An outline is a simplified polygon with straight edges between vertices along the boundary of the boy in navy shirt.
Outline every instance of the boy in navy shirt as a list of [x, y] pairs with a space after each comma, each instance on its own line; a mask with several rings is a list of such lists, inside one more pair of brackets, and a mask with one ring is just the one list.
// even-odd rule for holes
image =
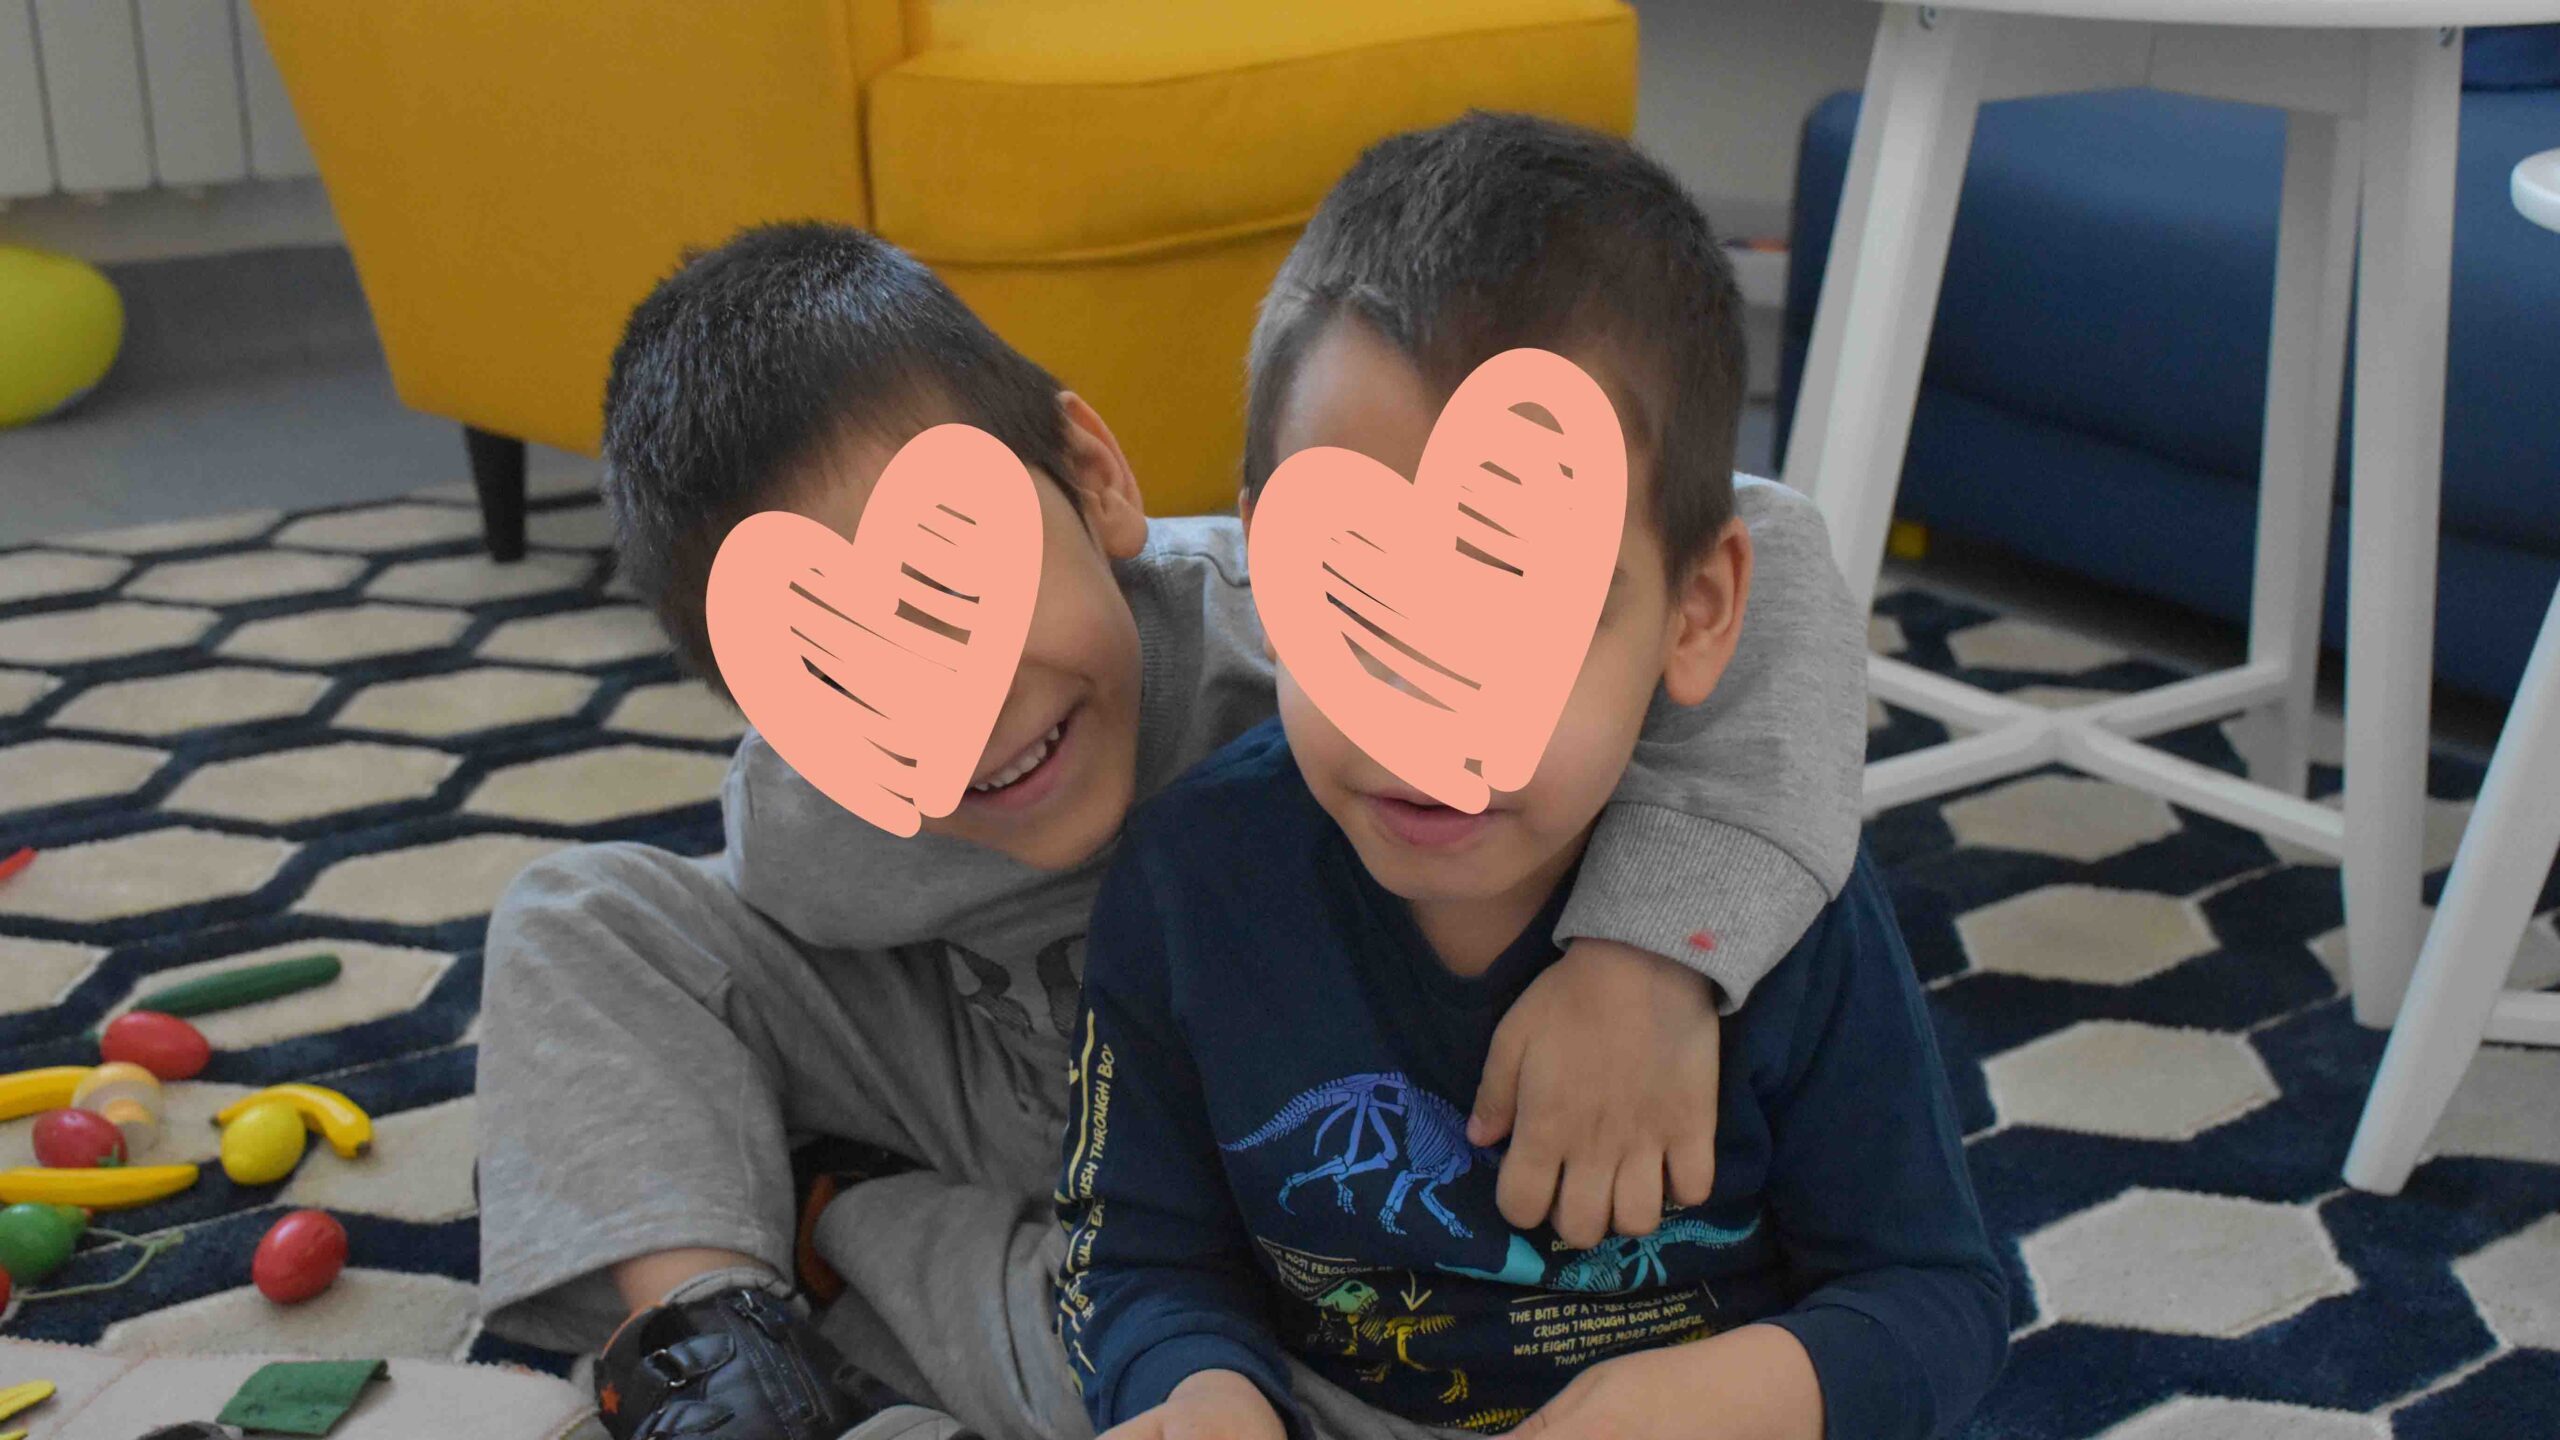
[[1557, 955], [1549, 937], [1595, 819], [1635, 752], [1650, 707], [1704, 703], [1733, 654], [1755, 561], [1729, 476], [1744, 372], [1732, 276], [1703, 218], [1671, 178], [1620, 141], [1522, 117], [1476, 116], [1375, 147], [1332, 193], [1283, 270], [1255, 334], [1246, 469], [1248, 503], [1280, 457], [1314, 445], [1357, 450], [1410, 477], [1444, 398], [1477, 363], [1531, 345], [1570, 357], [1608, 392], [1628, 439], [1627, 519], [1608, 596], [1570, 699], [1533, 780], [1473, 816], [1432, 804], [1349, 743], [1281, 669], [1279, 722], [1245, 735], [1134, 817], [1095, 910], [1059, 1203], [1070, 1240], [1058, 1287], [1061, 1337], [1096, 1428], [1127, 1440], [1245, 1440], [1516, 1428], [1552, 1440], [1937, 1437], [1959, 1427], [2006, 1353], [2005, 1291], [1977, 1210], [1924, 1005], [1881, 883], [1868, 863], [1725, 1025], [1718, 1138], [1709, 1199], [1586, 1250], [1508, 1223], [1499, 1155], [1471, 1143], [1465, 1116], [1504, 1011]]

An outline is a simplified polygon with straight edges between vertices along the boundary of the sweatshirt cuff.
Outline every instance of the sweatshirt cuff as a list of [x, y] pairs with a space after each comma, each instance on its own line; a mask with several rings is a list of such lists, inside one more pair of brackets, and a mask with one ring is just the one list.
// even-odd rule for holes
[[1617, 941], [1670, 959], [1710, 979], [1720, 989], [1719, 1009], [1728, 1016], [1739, 1009], [1755, 986], [1794, 948], [1830, 901], [1822, 882], [1784, 849], [1744, 828], [1658, 806], [1622, 803], [1609, 806], [1596, 828], [1553, 938], [1561, 948], [1582, 937]]
[[1122, 1424], [1164, 1404], [1177, 1387], [1192, 1376], [1210, 1370], [1227, 1370], [1248, 1377], [1263, 1393], [1295, 1440], [1307, 1440], [1309, 1431], [1288, 1387], [1286, 1375], [1275, 1372], [1264, 1352], [1231, 1336], [1197, 1332], [1170, 1337], [1147, 1348], [1125, 1365], [1115, 1389], [1113, 1411], [1107, 1425]]
[[1935, 1418], [1927, 1379], [1895, 1361], [1896, 1349], [1885, 1326], [1859, 1311], [1835, 1304], [1773, 1315], [1762, 1322], [1787, 1330], [1804, 1347], [1813, 1365], [1824, 1404], [1824, 1440], [1926, 1440]]

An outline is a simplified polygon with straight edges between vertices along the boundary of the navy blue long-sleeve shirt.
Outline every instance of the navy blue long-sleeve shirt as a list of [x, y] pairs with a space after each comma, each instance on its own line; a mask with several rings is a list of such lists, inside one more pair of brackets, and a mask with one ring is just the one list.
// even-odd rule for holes
[[1383, 1409], [1429, 1425], [1506, 1430], [1598, 1361], [1763, 1321], [1789, 1329], [1809, 1352], [1824, 1396], [1827, 1436], [1872, 1440], [1948, 1435], [1969, 1415], [2006, 1354], [2006, 1292], [1981, 1223], [1922, 998], [1880, 882], [1863, 859], [1843, 892], [1724, 1027], [1716, 1180], [1705, 1205], [1669, 1211], [1653, 1236], [1567, 1250], [1547, 1227], [1515, 1233], [1494, 1204], [1499, 1155], [1468, 1144], [1463, 1130], [1496, 1024], [1557, 953], [1543, 915], [1480, 977], [1452, 974], [1307, 791], [1276, 722], [1243, 736], [1136, 814], [1096, 904], [1059, 1201], [1070, 1242], [1059, 1282], [1061, 1336], [1098, 1430], [1151, 1410], [1192, 1373], [1226, 1368], [1254, 1379], [1299, 1432], [1283, 1352]]

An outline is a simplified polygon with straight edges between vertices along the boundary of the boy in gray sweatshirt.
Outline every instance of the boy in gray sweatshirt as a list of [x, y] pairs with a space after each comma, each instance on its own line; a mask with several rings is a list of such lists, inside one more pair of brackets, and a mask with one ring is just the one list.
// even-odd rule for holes
[[[561, 1350], [596, 1349], [599, 1406], [613, 1435], [829, 1440], [869, 1418], [882, 1386], [1002, 1440], [1072, 1433], [1084, 1423], [1021, 1392], [1056, 1393], [1051, 1198], [1088, 911], [1129, 806], [1273, 712], [1273, 677], [1233, 518], [1149, 520], [1135, 476], [1099, 414], [983, 326], [928, 270], [876, 238], [838, 226], [759, 228], [687, 263], [634, 311], [608, 381], [604, 479], [624, 578], [655, 607], [682, 660], [717, 686], [702, 602], [711, 560], [731, 526], [760, 509], [795, 509], [852, 537], [877, 477], [905, 439], [938, 422], [967, 421], [1005, 441], [1036, 478], [1045, 531], [1040, 587], [1020, 667], [961, 806], [911, 839], [893, 837], [834, 805], [749, 732], [722, 791], [727, 849], [699, 860], [628, 843], [577, 847], [529, 867], [491, 918], [479, 1082], [482, 1285], [492, 1331]], [[1863, 632], [1810, 504], [1773, 484], [1737, 486], [1760, 573], [1735, 661], [1707, 706], [1656, 705], [1554, 931], [1567, 954], [1522, 997], [1497, 1035], [1471, 1133], [1480, 1144], [1510, 1139], [1500, 1190], [1506, 1218], [1587, 1243], [1651, 1230], [1667, 1205], [1698, 1204], [1712, 1182], [1719, 1009], [1730, 1012], [1841, 888], [1855, 856], [1863, 740]], [[820, 1136], [859, 1141], [914, 1160], [918, 1168], [848, 1189], [818, 1221], [816, 1247], [847, 1285], [822, 1338], [793, 1304], [794, 1146]]]

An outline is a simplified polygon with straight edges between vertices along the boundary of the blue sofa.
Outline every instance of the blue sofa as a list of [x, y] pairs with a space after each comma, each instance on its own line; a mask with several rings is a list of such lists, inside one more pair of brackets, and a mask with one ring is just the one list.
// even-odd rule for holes
[[[1985, 540], [2102, 581], [2236, 621], [2246, 616], [2282, 147], [2280, 112], [2142, 90], [1999, 102], [1982, 110], [1900, 492], [1899, 513], [1941, 533]], [[2523, 156], [2560, 146], [2560, 25], [2474, 32], [2466, 57], [2450, 335], [2436, 673], [2455, 687], [2503, 699], [2511, 695], [2560, 575], [2560, 240], [2511, 209], [2508, 174]], [[1807, 120], [1798, 171], [1778, 423], [1782, 448], [1813, 320], [1859, 102], [1848, 93], [1825, 100]], [[2343, 636], [2346, 476], [2342, 474], [2327, 609], [2328, 643]]]

